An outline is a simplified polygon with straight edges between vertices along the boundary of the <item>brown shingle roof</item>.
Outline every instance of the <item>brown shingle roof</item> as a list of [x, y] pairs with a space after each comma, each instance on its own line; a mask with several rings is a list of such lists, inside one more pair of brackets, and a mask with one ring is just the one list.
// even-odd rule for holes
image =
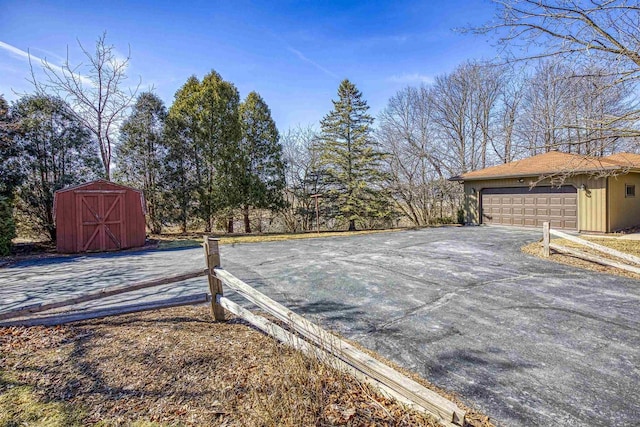
[[630, 153], [618, 153], [603, 158], [604, 159], [618, 163], [620, 166], [634, 168], [640, 168], [640, 154]]
[[581, 155], [564, 153], [553, 151], [508, 163], [466, 173], [451, 179], [462, 180], [472, 180], [531, 176], [550, 175], [572, 173], [581, 173], [601, 171], [611, 171], [622, 170], [626, 168], [640, 168], [640, 154], [620, 153], [606, 157], [590, 157]]

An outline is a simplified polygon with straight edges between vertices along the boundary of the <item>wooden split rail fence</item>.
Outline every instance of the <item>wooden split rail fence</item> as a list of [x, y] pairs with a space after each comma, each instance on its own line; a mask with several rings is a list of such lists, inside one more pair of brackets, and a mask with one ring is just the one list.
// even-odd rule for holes
[[[634, 273], [640, 274], [640, 257], [629, 254], [592, 242], [588, 241], [572, 235], [550, 228], [549, 223], [545, 222], [543, 225], [543, 255], [548, 258], [552, 250], [558, 253], [569, 255], [578, 258], [602, 265], [613, 267]], [[615, 260], [590, 253], [577, 249], [564, 246], [551, 242], [551, 235], [562, 238], [619, 259], [620, 261]]]
[[[442, 424], [449, 427], [464, 426], [466, 413], [454, 403], [367, 354], [343, 339], [327, 331], [254, 289], [221, 267], [218, 239], [205, 237], [204, 245], [207, 269], [128, 285], [119, 286], [57, 302], [38, 304], [20, 308], [0, 314], [0, 326], [21, 325], [56, 325], [76, 321], [134, 312], [184, 305], [202, 304], [210, 301], [212, 314], [216, 321], [225, 321], [225, 309], [282, 342], [321, 360], [374, 386], [387, 395], [413, 408], [433, 415]], [[186, 296], [159, 301], [81, 312], [62, 313], [36, 317], [24, 317], [34, 314], [134, 291], [196, 278], [204, 275], [208, 277], [209, 293]], [[278, 324], [250, 311], [224, 296], [223, 284], [243, 297], [277, 320]], [[17, 320], [7, 320], [21, 317]]]

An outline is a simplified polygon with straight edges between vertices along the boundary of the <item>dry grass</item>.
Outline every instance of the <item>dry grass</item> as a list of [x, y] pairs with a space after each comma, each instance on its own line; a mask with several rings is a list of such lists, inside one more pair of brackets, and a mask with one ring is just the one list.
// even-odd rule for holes
[[[178, 425], [263, 426], [315, 426], [334, 425], [367, 426], [436, 426], [434, 420], [386, 398], [351, 377], [282, 345], [235, 319], [222, 323], [211, 322], [206, 307], [200, 306], [129, 315], [53, 328], [0, 328], [0, 426], [35, 425], [51, 426], [90, 425], [110, 426], [123, 425], [153, 426]], [[477, 413], [473, 425], [491, 425]]]
[[[552, 261], [574, 266], [594, 271], [602, 272], [636, 279], [640, 279], [640, 275], [613, 267], [605, 266], [568, 255], [555, 253], [552, 252], [551, 256], [548, 258]], [[586, 236], [580, 236], [580, 238], [623, 252], [634, 255], [640, 256], [640, 241], [634, 240], [606, 238], [601, 238]], [[621, 260], [617, 258], [573, 242], [565, 239], [552, 239], [552, 242], [566, 247], [573, 248], [609, 259], [620, 262]], [[535, 256], [542, 257], [542, 242], [535, 242], [522, 247], [522, 251]]]

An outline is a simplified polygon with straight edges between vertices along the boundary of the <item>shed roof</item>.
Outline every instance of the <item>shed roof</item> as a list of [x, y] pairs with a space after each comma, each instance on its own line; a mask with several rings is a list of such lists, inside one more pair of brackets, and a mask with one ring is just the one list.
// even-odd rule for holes
[[609, 172], [622, 171], [630, 169], [640, 169], [640, 154], [620, 153], [605, 157], [594, 157], [553, 151], [523, 159], [466, 173], [450, 179], [459, 181], [472, 180], [507, 178], [531, 176], [584, 173], [595, 172]]
[[54, 195], [53, 206], [53, 216], [54, 222], [56, 218], [57, 208], [59, 198], [58, 197], [59, 193], [63, 193], [71, 191], [79, 190], [86, 187], [89, 187], [98, 185], [98, 188], [105, 187], [117, 188], [134, 192], [139, 194], [143, 214], [147, 214], [146, 203], [143, 191], [135, 188], [119, 184], [114, 183], [103, 179], [98, 179], [96, 180], [81, 184], [71, 186], [55, 191]]
[[98, 179], [93, 181], [92, 181], [72, 186], [66, 187], [62, 189], [56, 191], [56, 193], [60, 193], [80, 189], [84, 187], [96, 185], [96, 184], [120, 188], [137, 192], [142, 194], [142, 191], [138, 189], [109, 181], [102, 179]]

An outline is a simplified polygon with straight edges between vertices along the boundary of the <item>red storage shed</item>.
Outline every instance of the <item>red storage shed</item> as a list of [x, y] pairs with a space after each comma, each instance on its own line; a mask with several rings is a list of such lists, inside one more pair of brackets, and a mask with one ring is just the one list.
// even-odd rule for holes
[[145, 218], [145, 204], [142, 191], [103, 180], [98, 180], [84, 184], [59, 190], [54, 194], [54, 216], [57, 232], [57, 251], [63, 253], [73, 253], [93, 251], [107, 251], [144, 246], [146, 237]]

